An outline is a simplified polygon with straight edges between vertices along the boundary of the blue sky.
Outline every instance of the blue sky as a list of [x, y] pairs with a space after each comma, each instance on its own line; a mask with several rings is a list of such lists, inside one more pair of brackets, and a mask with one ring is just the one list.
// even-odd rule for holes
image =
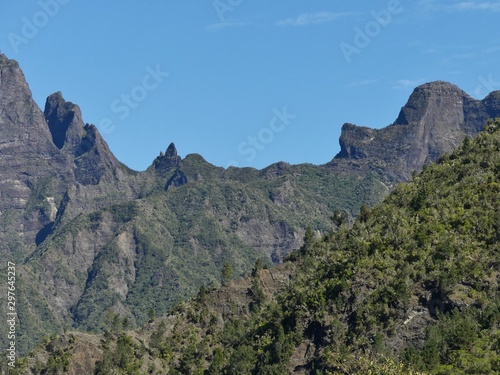
[[80, 105], [85, 122], [97, 124], [116, 157], [136, 170], [145, 170], [158, 154], [174, 141], [181, 156], [197, 152], [217, 166], [235, 165], [261, 168], [281, 160], [293, 163], [327, 163], [339, 151], [338, 140], [343, 122], [379, 128], [393, 123], [415, 86], [429, 81], [445, 80], [456, 84], [474, 97], [482, 98], [491, 90], [500, 89], [500, 34], [497, 29], [500, 12], [500, 1], [377, 0], [349, 2], [322, 0], [311, 1], [217, 0], [149, 1], [42, 0], [26, 2], [3, 1], [0, 5], [0, 50], [21, 64], [37, 102], [43, 108], [46, 96], [61, 90], [65, 99]]

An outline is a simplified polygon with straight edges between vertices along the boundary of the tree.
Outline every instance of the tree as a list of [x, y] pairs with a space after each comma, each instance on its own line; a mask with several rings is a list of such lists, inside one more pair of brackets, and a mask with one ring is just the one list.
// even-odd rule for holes
[[338, 227], [339, 227], [346, 222], [347, 222], [347, 215], [344, 211], [336, 210], [335, 210], [333, 214], [330, 218], [334, 224]]
[[304, 254], [308, 253], [308, 251], [313, 245], [315, 241], [315, 235], [313, 230], [309, 225], [306, 229], [304, 237], [304, 243], [300, 250]]
[[261, 259], [259, 257], [255, 262], [254, 268], [252, 270], [252, 275], [253, 277], [257, 276], [261, 269], [262, 270], [264, 267], [264, 265]]
[[219, 347], [216, 347], [213, 353], [211, 364], [208, 370], [208, 374], [213, 375], [221, 375], [223, 374], [224, 362], [225, 362], [223, 350]]
[[254, 300], [251, 306], [252, 311], [258, 311], [258, 310], [264, 303], [266, 299], [266, 296], [260, 284], [259, 278], [255, 277], [252, 280], [252, 286], [251, 290], [253, 294], [253, 300]]
[[117, 314], [113, 317], [112, 326], [112, 330], [116, 333], [120, 332], [121, 330], [121, 320], [119, 315]]
[[154, 321], [155, 317], [155, 312], [153, 308], [150, 308], [148, 312], [148, 315], [149, 323], [152, 323]]
[[130, 325], [128, 317], [124, 317], [122, 324], [124, 330], [126, 330], [130, 328]]
[[366, 222], [369, 218], [371, 214], [371, 211], [368, 205], [364, 204], [363, 204], [360, 210], [359, 221], [364, 222]]
[[201, 285], [198, 292], [197, 298], [200, 303], [204, 303], [206, 300], [207, 289], [206, 288], [204, 285]]
[[228, 262], [224, 263], [222, 270], [222, 283], [223, 285], [227, 285], [234, 275], [234, 272], [232, 267]]

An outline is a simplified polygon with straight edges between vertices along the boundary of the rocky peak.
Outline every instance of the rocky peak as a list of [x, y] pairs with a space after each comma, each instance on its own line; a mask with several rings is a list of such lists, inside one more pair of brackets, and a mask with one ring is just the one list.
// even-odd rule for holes
[[171, 143], [168, 147], [164, 154], [162, 151], [159, 156], [154, 160], [153, 165], [155, 173], [162, 175], [169, 172], [171, 170], [178, 167], [181, 160], [181, 158], [178, 154], [174, 143]]
[[10, 148], [17, 148], [16, 152], [18, 155], [23, 153], [36, 155], [38, 158], [51, 157], [57, 154], [57, 150], [52, 143], [50, 133], [46, 125], [45, 120], [40, 110], [32, 98], [32, 94], [26, 81], [24, 75], [17, 62], [9, 59], [4, 55], [0, 55], [0, 148], [4, 154], [9, 152]]
[[75, 158], [74, 162], [76, 167], [75, 172], [76, 180], [84, 185], [97, 185], [104, 176], [108, 175], [110, 181], [114, 179], [117, 171], [119, 170], [120, 163], [110, 150], [108, 145], [102, 137], [95, 125], [87, 124], [83, 127], [83, 138], [80, 139], [74, 151]]
[[[31, 91], [17, 62], [9, 59], [4, 55], [0, 55], [0, 228], [0, 254], [12, 252], [23, 255], [29, 251], [29, 246], [34, 243], [38, 232], [53, 219], [55, 208], [53, 203], [56, 196], [64, 190], [62, 180], [71, 178], [70, 164], [53, 143], [52, 137], [42, 112], [32, 98]], [[7, 247], [8, 238], [16, 238], [23, 246]]]
[[47, 98], [45, 106], [44, 115], [51, 133], [54, 145], [72, 160], [74, 158], [75, 167], [74, 172], [77, 181], [84, 185], [97, 185], [105, 174], [112, 175], [119, 164], [118, 160], [114, 156], [106, 143], [95, 126], [88, 124], [84, 124], [79, 106], [64, 99], [61, 92], [56, 92]]
[[165, 157], [169, 159], [178, 163], [180, 161], [180, 157], [179, 157], [174, 143], [171, 143], [168, 147], [165, 153]]
[[496, 118], [500, 117], [500, 91], [493, 91], [488, 95], [484, 98], [482, 102], [484, 103], [485, 109], [487, 111], [489, 118]]
[[436, 81], [421, 85], [414, 90], [394, 123], [386, 128], [374, 129], [348, 124], [343, 125], [340, 141], [341, 150], [335, 159], [357, 159], [371, 169], [378, 169], [382, 160], [384, 168], [395, 180], [399, 181], [408, 179], [413, 171], [420, 171], [424, 165], [437, 160], [442, 153], [449, 152], [460, 144], [465, 136], [474, 137], [486, 124], [488, 118], [500, 116], [500, 92], [493, 92], [481, 101], [473, 98], [456, 86], [450, 83], [442, 81]]
[[341, 136], [339, 140], [341, 150], [337, 157], [345, 158], [358, 159], [365, 158], [367, 155], [363, 145], [369, 143], [373, 138], [373, 136], [376, 131], [367, 127], [362, 127], [349, 123], [345, 123], [342, 128], [341, 132]]
[[60, 149], [65, 149], [72, 153], [74, 153], [78, 148], [84, 135], [84, 124], [83, 122], [80, 108], [76, 105], [70, 102], [65, 101], [60, 91], [49, 96], [46, 101], [44, 115], [52, 135], [53, 143]]
[[437, 116], [441, 117], [441, 120], [445, 120], [449, 123], [463, 123], [463, 110], [464, 102], [470, 102], [475, 100], [458, 87], [450, 83], [442, 81], [435, 81], [418, 86], [414, 90], [405, 106], [401, 109], [400, 114], [394, 123], [403, 125], [416, 124], [425, 119], [426, 115]]

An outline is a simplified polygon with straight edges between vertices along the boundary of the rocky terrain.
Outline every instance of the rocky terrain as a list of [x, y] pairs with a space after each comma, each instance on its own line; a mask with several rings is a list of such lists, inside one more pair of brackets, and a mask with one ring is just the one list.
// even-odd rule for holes
[[450, 152], [460, 145], [465, 136], [474, 137], [482, 130], [488, 119], [500, 117], [500, 91], [491, 92], [484, 100], [476, 100], [454, 85], [443, 81], [437, 81], [422, 85], [416, 88], [392, 125], [381, 129], [374, 129], [348, 124], [343, 125], [340, 141], [341, 151], [329, 164], [334, 167], [341, 167], [348, 160], [364, 170], [375, 170], [390, 181], [396, 182], [409, 179], [414, 171], [419, 172], [424, 164], [428, 164], [438, 159], [440, 155]]
[[149, 316], [149, 321], [136, 330], [129, 330], [128, 320], [115, 315], [112, 326], [103, 335], [89, 335], [73, 332], [47, 339], [27, 357], [18, 362], [14, 374], [38, 374], [55, 373], [104, 375], [109, 373], [120, 374], [382, 374], [386, 375], [449, 374], [500, 374], [499, 326], [500, 322], [499, 254], [500, 223], [498, 194], [500, 190], [500, 120], [493, 122], [474, 140], [467, 139], [452, 153], [444, 156], [406, 183], [399, 184], [385, 200], [371, 209], [365, 207], [352, 225], [336, 216], [335, 229], [317, 239], [311, 229], [306, 230], [303, 247], [289, 255], [283, 264], [266, 270], [261, 262], [256, 262], [249, 277], [236, 279], [219, 288], [200, 288], [195, 298], [179, 304], [162, 317]]
[[0, 255], [18, 263], [20, 296], [19, 300], [20, 330], [19, 349], [24, 353], [42, 340], [45, 335], [71, 328], [100, 331], [110, 327], [113, 313], [127, 318], [132, 326], [144, 324], [151, 308], [160, 316], [176, 303], [194, 295], [201, 285], [219, 285], [222, 266], [229, 263], [236, 276], [248, 274], [258, 258], [268, 264], [281, 262], [285, 256], [302, 245], [305, 229], [310, 226], [317, 234], [326, 233], [332, 228], [331, 216], [338, 212], [345, 212], [351, 220], [358, 215], [363, 204], [372, 205], [381, 200], [398, 182], [407, 180], [412, 174], [460, 144], [466, 136], [475, 137], [487, 120], [500, 114], [500, 92], [493, 92], [481, 101], [475, 100], [454, 85], [442, 82], [432, 82], [416, 88], [394, 124], [380, 130], [345, 124], [340, 138], [341, 152], [327, 165], [291, 165], [280, 161], [260, 171], [250, 168], [222, 168], [211, 165], [195, 153], [181, 159], [173, 143], [158, 156], [145, 172], [132, 171], [116, 159], [95, 126], [84, 122], [79, 106], [65, 100], [60, 92], [49, 96], [43, 111], [36, 105], [18, 63], [0, 54]]

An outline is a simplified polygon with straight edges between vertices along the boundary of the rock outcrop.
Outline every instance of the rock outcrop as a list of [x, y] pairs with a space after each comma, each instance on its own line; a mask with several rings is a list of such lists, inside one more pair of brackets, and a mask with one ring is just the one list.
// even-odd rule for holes
[[343, 125], [340, 141], [341, 150], [332, 163], [343, 160], [353, 160], [368, 169], [377, 169], [388, 175], [391, 181], [399, 181], [408, 179], [413, 171], [420, 171], [424, 165], [435, 161], [444, 153], [450, 152], [460, 144], [466, 136], [473, 137], [477, 135], [485, 125], [488, 118], [495, 118], [500, 116], [500, 91], [494, 92], [481, 101], [471, 97], [455, 85], [440, 80], [422, 85], [416, 88], [392, 125], [381, 129], [374, 129], [348, 124]]
[[62, 180], [72, 179], [68, 161], [52, 141], [52, 137], [43, 114], [34, 101], [24, 76], [17, 62], [0, 55], [0, 220], [0, 252], [2, 256], [15, 251], [18, 256], [25, 255], [29, 247], [34, 244], [37, 232], [43, 228], [53, 219], [57, 204], [56, 196], [64, 191]]
[[260, 171], [250, 168], [222, 168], [211, 165], [198, 154], [191, 154], [181, 159], [173, 142], [144, 173], [132, 171], [117, 160], [95, 126], [84, 122], [79, 106], [65, 100], [60, 91], [48, 97], [43, 113], [35, 103], [21, 70], [16, 62], [0, 54], [0, 254], [23, 264], [19, 269], [23, 276], [26, 299], [20, 302], [21, 333], [32, 338], [31, 343], [67, 325], [97, 330], [106, 328], [106, 314], [111, 311], [127, 317], [132, 324], [145, 322], [147, 310], [153, 307], [161, 314], [178, 301], [194, 294], [201, 285], [219, 281], [221, 265], [229, 261], [238, 274], [244, 274], [261, 258], [278, 264], [292, 250], [300, 247], [307, 225], [319, 232], [328, 232], [333, 226], [329, 218], [338, 210], [346, 212], [350, 218], [358, 214], [363, 203], [374, 204], [387, 194], [391, 183], [405, 180], [416, 170], [457, 146], [466, 135], [474, 137], [485, 124], [487, 118], [500, 116], [500, 92], [494, 92], [481, 101], [475, 100], [453, 85], [443, 82], [429, 83], [416, 89], [394, 123], [383, 130], [345, 124], [342, 131], [340, 153], [327, 165], [290, 165], [281, 161]]
[[178, 156], [177, 150], [174, 143], [171, 143], [168, 147], [164, 154], [162, 151], [159, 156], [154, 160], [153, 165], [154, 170], [156, 174], [163, 176], [172, 170], [178, 167], [181, 160], [181, 156]]
[[[36, 104], [23, 74], [17, 62], [0, 54], [0, 254], [12, 253], [18, 259], [22, 259], [50, 234], [57, 216], [61, 222], [67, 222], [82, 212], [97, 209], [110, 201], [128, 199], [135, 195], [135, 181], [132, 173], [116, 159], [95, 126], [84, 124], [79, 106], [65, 101], [60, 91], [48, 97], [43, 113]], [[106, 196], [114, 196], [111, 200], [105, 201]], [[122, 198], [117, 197], [118, 190]]]

